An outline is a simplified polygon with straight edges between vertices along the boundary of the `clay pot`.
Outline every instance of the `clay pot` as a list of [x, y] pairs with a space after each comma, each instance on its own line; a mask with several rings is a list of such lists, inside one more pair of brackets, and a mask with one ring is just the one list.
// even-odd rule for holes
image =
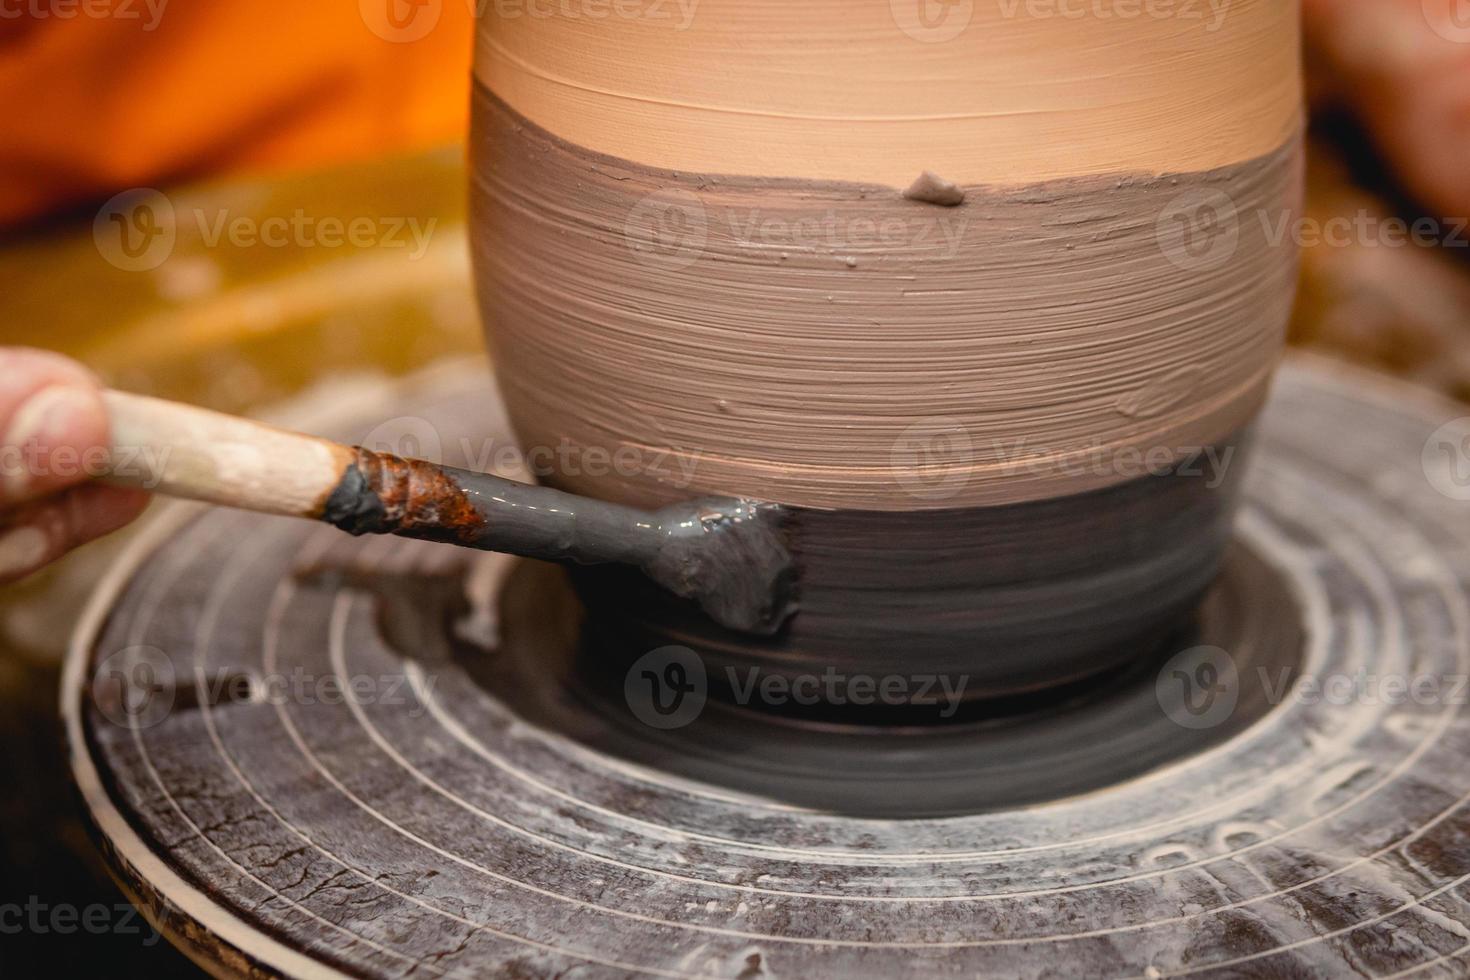
[[1215, 574], [1227, 544], [1252, 421], [1265, 395], [1284, 335], [1296, 271], [1289, 221], [1299, 198], [1300, 99], [1295, 4], [1242, 0], [1221, 11], [1124, 5], [1105, 18], [1091, 5], [948, 5], [711, 0], [688, 6], [647, 1], [592, 16], [578, 4], [491, 8], [481, 18], [473, 113], [473, 225], [476, 276], [495, 369], [529, 459], [552, 486], [645, 507], [706, 494], [753, 496], [791, 508], [803, 609], [781, 635], [764, 641], [723, 631], [628, 573], [592, 568], [578, 574], [594, 641], [626, 659], [674, 642], [697, 650], [716, 690], [729, 669], [963, 678], [967, 697], [995, 697], [1078, 681], [1148, 652], [1186, 617]]

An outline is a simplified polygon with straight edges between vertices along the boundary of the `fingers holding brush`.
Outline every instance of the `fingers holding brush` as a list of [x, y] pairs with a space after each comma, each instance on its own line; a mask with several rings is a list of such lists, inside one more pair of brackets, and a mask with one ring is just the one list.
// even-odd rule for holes
[[93, 484], [88, 480], [110, 455], [110, 428], [97, 379], [81, 365], [57, 354], [25, 348], [0, 348], [0, 585], [23, 578], [76, 547], [119, 528], [136, 518], [146, 504], [147, 494]]
[[141, 514], [149, 499], [144, 492], [89, 483], [67, 490], [0, 516], [0, 586], [24, 578], [80, 546], [124, 527]]

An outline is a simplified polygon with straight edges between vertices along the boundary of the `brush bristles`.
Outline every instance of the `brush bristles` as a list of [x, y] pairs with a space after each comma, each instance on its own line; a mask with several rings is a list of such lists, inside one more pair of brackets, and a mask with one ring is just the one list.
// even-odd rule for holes
[[653, 580], [678, 595], [695, 600], [715, 621], [728, 628], [758, 635], [774, 635], [797, 609], [795, 564], [784, 540], [784, 514], [781, 507], [744, 500], [730, 499], [699, 501], [662, 510], [657, 515], [664, 534], [664, 545], [644, 569]]

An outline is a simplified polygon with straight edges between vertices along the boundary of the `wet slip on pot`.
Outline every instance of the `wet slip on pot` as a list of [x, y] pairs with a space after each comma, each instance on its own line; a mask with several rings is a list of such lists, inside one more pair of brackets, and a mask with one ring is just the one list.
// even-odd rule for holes
[[[773, 639], [727, 632], [623, 569], [578, 569], [589, 642], [620, 662], [672, 643], [697, 651], [717, 688], [733, 667], [796, 677], [827, 671], [878, 678], [941, 673], [979, 699], [1075, 682], [1147, 653], [1186, 618], [1219, 569], [1249, 451], [1249, 433], [1280, 353], [1296, 275], [1293, 243], [1271, 232], [1299, 202], [1301, 114], [1295, 4], [1240, 1], [1217, 18], [1058, 18], [1038, 8], [974, 5], [963, 24], [914, 20], [903, 3], [702, 2], [690, 16], [518, 17], [488, 9], [480, 18], [472, 133], [474, 266], [494, 364], [519, 437], [547, 484], [645, 508], [716, 493], [783, 504], [800, 576], [800, 613]], [[961, 193], [903, 193], [926, 171]]]

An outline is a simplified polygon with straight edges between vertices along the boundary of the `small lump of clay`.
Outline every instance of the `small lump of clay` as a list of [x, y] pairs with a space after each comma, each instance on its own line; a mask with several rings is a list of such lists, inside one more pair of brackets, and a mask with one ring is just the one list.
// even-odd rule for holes
[[902, 193], [906, 199], [948, 207], [956, 206], [964, 202], [965, 194], [958, 186], [930, 171], [926, 170]]

